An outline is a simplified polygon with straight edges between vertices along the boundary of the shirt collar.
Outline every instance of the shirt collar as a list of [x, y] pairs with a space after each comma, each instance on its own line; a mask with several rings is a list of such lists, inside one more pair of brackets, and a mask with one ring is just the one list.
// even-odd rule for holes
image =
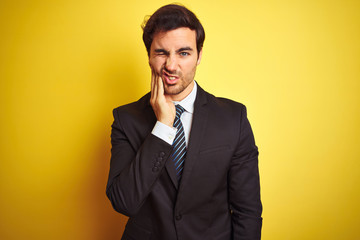
[[192, 114], [194, 110], [194, 103], [196, 98], [197, 90], [197, 84], [195, 80], [194, 81], [194, 86], [192, 90], [188, 96], [186, 96], [183, 100], [179, 101], [174, 101], [175, 106], [177, 104], [178, 104], [182, 106], [186, 111]]

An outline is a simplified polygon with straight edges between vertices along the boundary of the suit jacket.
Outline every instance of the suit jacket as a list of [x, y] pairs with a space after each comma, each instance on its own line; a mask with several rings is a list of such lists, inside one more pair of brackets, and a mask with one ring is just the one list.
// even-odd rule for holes
[[122, 239], [145, 240], [201, 240], [260, 239], [262, 220], [261, 216], [262, 206], [260, 199], [260, 189], [258, 167], [258, 152], [250, 125], [247, 119], [245, 106], [239, 103], [227, 99], [215, 97], [198, 87], [194, 108], [193, 120], [184, 168], [181, 181], [178, 183], [173, 162], [167, 160], [172, 150], [172, 146], [150, 133], [156, 122], [156, 118], [149, 102], [150, 97], [149, 93], [136, 102], [113, 109], [114, 121], [112, 127], [111, 140], [112, 144], [110, 170], [106, 193], [115, 210], [129, 217]]

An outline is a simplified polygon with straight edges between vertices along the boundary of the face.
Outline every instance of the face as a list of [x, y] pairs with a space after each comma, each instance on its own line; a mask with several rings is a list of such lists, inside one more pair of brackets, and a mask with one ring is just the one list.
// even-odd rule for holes
[[162, 78], [164, 85], [165, 94], [170, 96], [172, 100], [179, 101], [186, 97], [191, 91], [194, 85], [194, 78], [197, 65], [200, 63], [202, 52], [201, 50], [198, 56], [196, 45], [196, 31], [184, 27], [166, 32], [161, 32], [154, 35], [150, 50], [149, 63], [153, 72]]

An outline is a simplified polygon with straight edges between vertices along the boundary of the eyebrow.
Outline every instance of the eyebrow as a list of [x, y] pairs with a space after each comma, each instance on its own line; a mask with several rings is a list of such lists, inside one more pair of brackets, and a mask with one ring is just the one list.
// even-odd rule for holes
[[[190, 47], [183, 47], [175, 51], [177, 52], [177, 53], [185, 51], [192, 51], [194, 50]], [[161, 48], [159, 49], [155, 49], [154, 52], [157, 53], [163, 53], [167, 54], [170, 52], [165, 50], [166, 49], [161, 49]]]
[[179, 49], [175, 52], [189, 51], [193, 51], [194, 50], [190, 47], [184, 47]]
[[164, 49], [155, 49], [154, 51], [157, 53], [167, 53], [169, 52]]

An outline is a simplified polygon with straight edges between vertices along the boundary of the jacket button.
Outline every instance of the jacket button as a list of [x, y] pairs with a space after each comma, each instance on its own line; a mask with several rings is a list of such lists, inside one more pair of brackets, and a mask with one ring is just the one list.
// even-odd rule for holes
[[179, 215], [175, 216], [175, 219], [178, 221], [182, 219], [182, 217], [179, 213]]
[[159, 168], [158, 167], [154, 167], [153, 166], [152, 171], [155, 172], [159, 171]]
[[165, 152], [160, 152], [159, 156], [162, 157], [166, 156], [165, 155]]
[[158, 162], [155, 162], [154, 166], [157, 167], [158, 167], [162, 164], [161, 163], [157, 161]]

